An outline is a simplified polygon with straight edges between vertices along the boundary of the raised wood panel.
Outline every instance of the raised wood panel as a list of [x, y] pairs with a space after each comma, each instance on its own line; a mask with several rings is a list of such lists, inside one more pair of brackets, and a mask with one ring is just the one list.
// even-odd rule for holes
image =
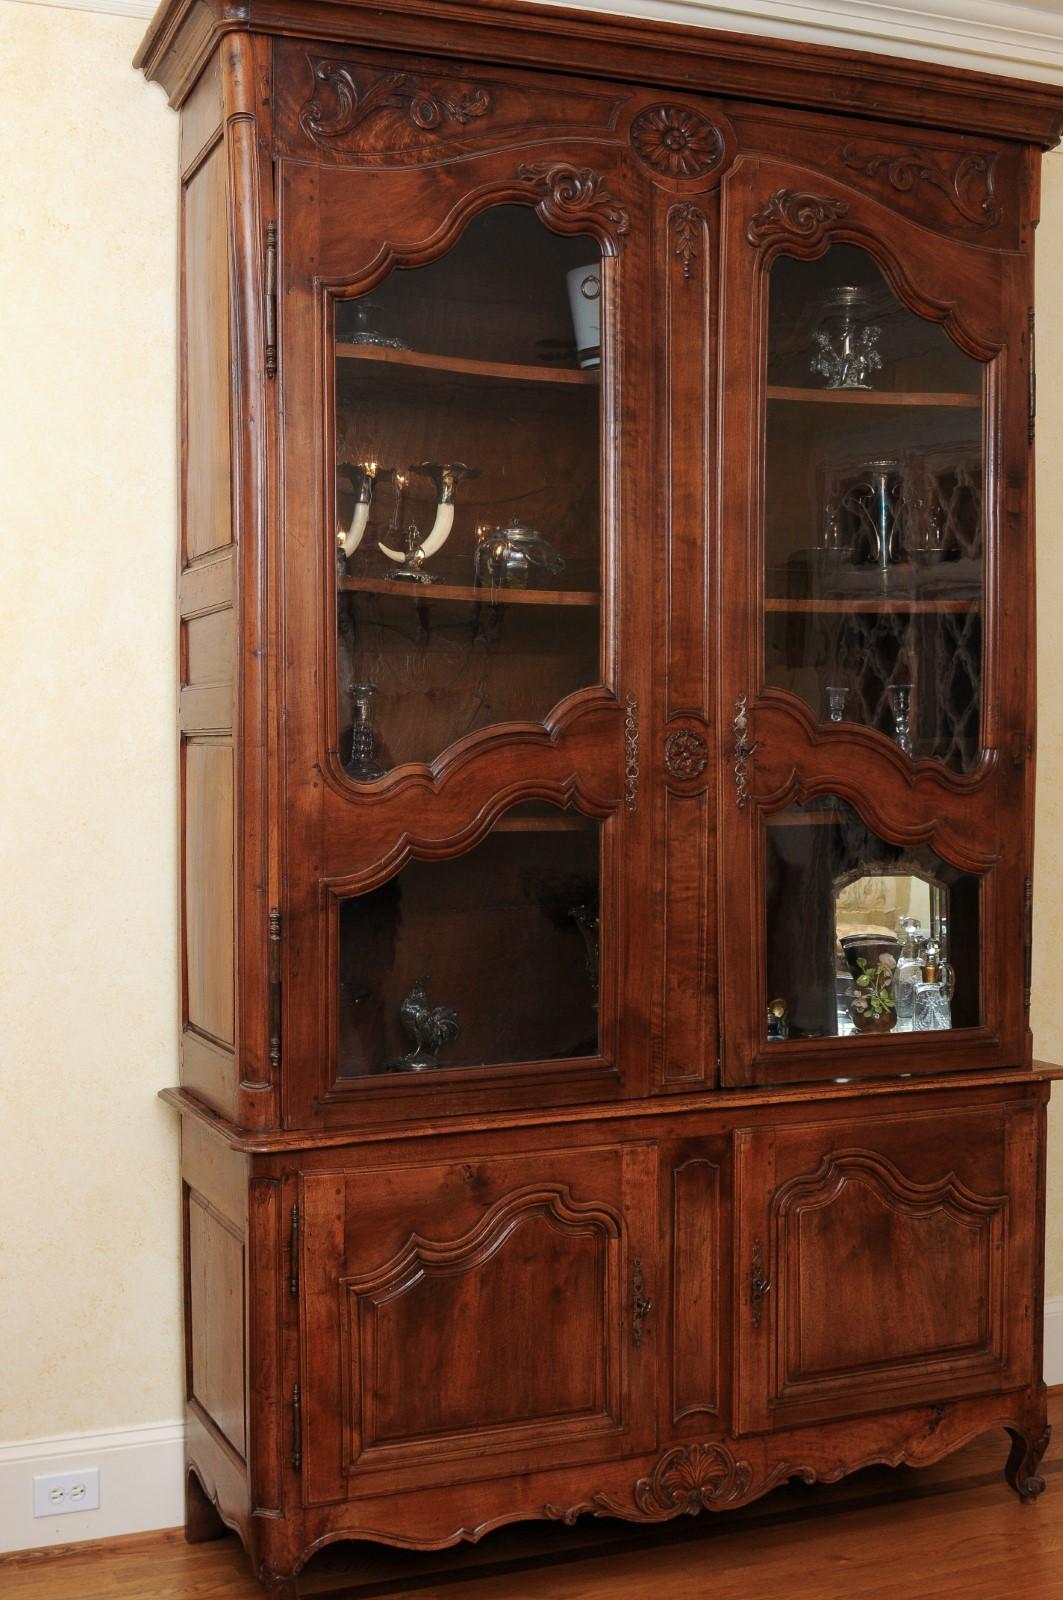
[[857, 1382], [859, 1374], [948, 1358], [950, 1364], [966, 1354], [1002, 1360], [1003, 1233], [1007, 1212], [1006, 1196], [976, 1196], [948, 1176], [935, 1184], [911, 1184], [892, 1163], [867, 1150], [833, 1154], [813, 1176], [792, 1183], [777, 1198], [780, 1319], [784, 1322], [779, 1377], [783, 1396], [802, 1384], [834, 1378]]
[[224, 146], [219, 143], [184, 187], [182, 206], [183, 327], [184, 345], [183, 380], [184, 456], [182, 479], [184, 554], [186, 561], [232, 542], [230, 443], [229, 277], [227, 240], [226, 165]]
[[181, 1048], [181, 1082], [184, 1087], [210, 1107], [235, 1120], [238, 1108], [236, 1059], [234, 1047], [222, 1045], [187, 1027], [182, 1031]]
[[[532, 1425], [544, 1431], [596, 1416], [619, 1425], [618, 1372], [609, 1360], [619, 1300], [618, 1219], [608, 1211], [572, 1207], [558, 1189], [532, 1190], [506, 1198], [470, 1234], [449, 1242], [419, 1241], [369, 1277], [345, 1280], [344, 1338], [349, 1352], [355, 1410], [350, 1422], [353, 1470], [361, 1454], [386, 1444], [410, 1444], [421, 1457], [443, 1438], [450, 1451], [461, 1434], [474, 1434], [481, 1448], [492, 1434]], [[534, 1342], [535, 1362], [526, 1362], [528, 1338]]]
[[244, 1242], [240, 1232], [195, 1190], [188, 1193], [189, 1395], [242, 1457], [246, 1454], [244, 1374]]
[[184, 753], [184, 903], [186, 1014], [189, 1023], [222, 1044], [234, 1044], [234, 920], [233, 916], [234, 800], [233, 750], [229, 744], [188, 741]]
[[179, 591], [180, 614], [185, 619], [209, 612], [233, 607], [235, 572], [235, 555], [232, 549], [218, 553], [214, 553], [184, 568], [180, 576]]
[[688, 1156], [672, 1171], [672, 1188], [671, 1421], [676, 1422], [702, 1414], [716, 1415], [720, 1409], [720, 1347], [723, 1336], [721, 1289], [724, 1268], [721, 1258], [721, 1168], [715, 1161], [699, 1156]]
[[703, 791], [690, 795], [664, 794], [662, 808], [664, 830], [661, 891], [663, 902], [662, 928], [666, 945], [662, 971], [662, 1024], [654, 1044], [660, 1054], [658, 1078], [661, 1087], [679, 1089], [716, 1081], [716, 1021], [709, 974], [710, 913], [706, 887], [712, 844], [709, 825], [713, 810], [710, 794]]
[[230, 683], [203, 686], [195, 685], [187, 686], [181, 690], [179, 715], [181, 732], [187, 737], [196, 736], [225, 735], [231, 733], [234, 723], [234, 686]]
[[195, 166], [201, 162], [208, 147], [221, 133], [223, 114], [221, 70], [220, 56], [216, 55], [207, 65], [183, 107], [180, 122], [180, 167], [182, 178], [187, 180]]
[[184, 623], [186, 683], [194, 686], [232, 682], [234, 660], [234, 615], [232, 611], [220, 610], [192, 618]]

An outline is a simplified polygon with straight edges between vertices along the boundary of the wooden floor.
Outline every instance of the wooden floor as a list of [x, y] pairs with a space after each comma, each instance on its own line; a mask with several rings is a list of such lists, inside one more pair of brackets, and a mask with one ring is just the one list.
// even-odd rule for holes
[[[1055, 1394], [1050, 1405], [1058, 1436], [1042, 1469], [1049, 1487], [1037, 1503], [1024, 1507], [1003, 1482], [1007, 1436], [992, 1434], [929, 1470], [870, 1469], [833, 1486], [787, 1486], [741, 1513], [685, 1519], [651, 1530], [584, 1519], [572, 1530], [536, 1523], [500, 1530], [477, 1546], [423, 1556], [366, 1546], [333, 1547], [309, 1566], [298, 1593], [321, 1600], [371, 1600], [622, 1600], [635, 1596], [679, 1600], [1063, 1600], [1063, 1395]], [[0, 1559], [0, 1594], [6, 1600], [262, 1600], [236, 1538], [190, 1548], [177, 1531], [125, 1541]]]

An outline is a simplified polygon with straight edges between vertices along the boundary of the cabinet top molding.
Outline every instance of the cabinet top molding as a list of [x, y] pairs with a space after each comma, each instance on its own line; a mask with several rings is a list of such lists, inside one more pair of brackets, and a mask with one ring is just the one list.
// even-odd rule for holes
[[172, 105], [181, 105], [223, 34], [239, 31], [354, 43], [363, 46], [556, 71], [560, 61], [574, 74], [803, 107], [828, 108], [849, 115], [1019, 140], [1051, 149], [1063, 135], [1063, 87], [805, 43], [507, 0], [162, 0], [135, 58], [135, 65], [164, 87]]

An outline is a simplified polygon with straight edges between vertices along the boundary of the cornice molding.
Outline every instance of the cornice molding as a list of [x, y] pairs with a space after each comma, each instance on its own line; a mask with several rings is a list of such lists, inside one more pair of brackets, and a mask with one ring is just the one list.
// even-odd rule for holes
[[[888, 0], [734, 0], [731, 4], [708, 0], [536, 0], [541, 5], [557, 5], [609, 15], [670, 22], [862, 50], [949, 65], [1063, 84], [1063, 10], [1056, 0], [934, 0], [926, 7], [892, 3]], [[2, 0], [6, 3], [33, 4], [148, 19], [156, 9], [151, 0]]]

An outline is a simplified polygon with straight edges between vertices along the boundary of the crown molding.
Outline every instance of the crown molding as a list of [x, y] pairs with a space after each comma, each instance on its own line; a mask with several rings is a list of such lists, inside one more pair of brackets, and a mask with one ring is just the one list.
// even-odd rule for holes
[[[709, 0], [536, 0], [536, 3], [651, 21], [666, 21], [777, 38], [859, 49], [896, 57], [900, 51], [912, 59], [1063, 84], [1063, 11], [1056, 0], [935, 0], [926, 8], [880, 0], [734, 0], [731, 4]], [[152, 0], [0, 0], [4, 4], [31, 4], [149, 20], [157, 8]]]

